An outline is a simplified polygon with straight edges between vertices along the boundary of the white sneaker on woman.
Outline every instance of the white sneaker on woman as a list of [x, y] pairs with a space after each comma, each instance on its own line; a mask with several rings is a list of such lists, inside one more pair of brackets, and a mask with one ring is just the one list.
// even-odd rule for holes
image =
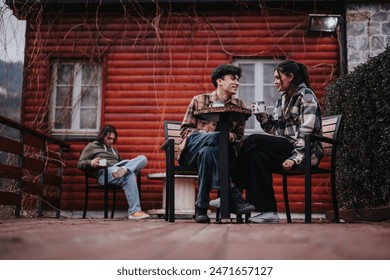
[[211, 200], [210, 199], [209, 205], [216, 208], [220, 208], [220, 203], [221, 205], [220, 200], [220, 198], [218, 197], [217, 199]]
[[253, 223], [279, 223], [279, 217], [277, 213], [278, 212], [263, 212], [259, 214], [252, 217], [248, 218], [248, 222], [249, 221]]

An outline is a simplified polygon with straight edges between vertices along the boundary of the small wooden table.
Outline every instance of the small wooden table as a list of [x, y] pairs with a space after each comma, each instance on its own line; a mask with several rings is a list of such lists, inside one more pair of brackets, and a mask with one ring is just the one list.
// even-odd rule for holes
[[[229, 123], [233, 121], [247, 120], [251, 115], [251, 109], [238, 108], [243, 112], [238, 112], [236, 107], [219, 107], [218, 110], [211, 111], [206, 109], [197, 111], [194, 114], [197, 118], [212, 122], [219, 122], [219, 140], [220, 148], [219, 152], [220, 170], [219, 169], [220, 179], [221, 217], [221, 221], [224, 219], [230, 219], [229, 200], [229, 186], [230, 188], [229, 179], [230, 178], [229, 171]], [[216, 107], [211, 109], [217, 109]]]
[[[176, 215], [184, 217], [192, 217], [195, 211], [195, 187], [194, 183], [198, 177], [197, 175], [178, 175], [178, 173], [175, 177], [175, 211]], [[164, 180], [163, 189], [163, 200], [162, 202], [163, 208], [166, 204], [166, 182], [165, 184], [166, 177], [166, 173], [155, 173], [151, 174], [148, 174], [147, 177], [154, 180]], [[160, 209], [155, 209], [147, 211], [150, 214], [165, 215], [165, 208]]]

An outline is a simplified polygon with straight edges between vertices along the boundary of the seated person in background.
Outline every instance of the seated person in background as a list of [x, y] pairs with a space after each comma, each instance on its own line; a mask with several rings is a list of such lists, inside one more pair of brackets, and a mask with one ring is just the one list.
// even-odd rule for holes
[[92, 168], [96, 168], [96, 177], [99, 183], [103, 185], [104, 183], [104, 169], [99, 169], [99, 162], [101, 159], [106, 160], [106, 164], [108, 167], [108, 183], [122, 186], [129, 206], [128, 211], [128, 219], [142, 219], [149, 218], [149, 215], [141, 210], [136, 174], [147, 164], [147, 159], [144, 155], [140, 155], [133, 159], [129, 160], [122, 160], [119, 153], [112, 145], [117, 139], [118, 134], [115, 128], [110, 125], [106, 125], [99, 133], [97, 140], [86, 145], [81, 154], [77, 164], [77, 167], [81, 169]]
[[[195, 214], [194, 218], [197, 223], [209, 223], [210, 219], [207, 215], [207, 210], [209, 206], [209, 194], [212, 188], [219, 188], [219, 135], [217, 123], [200, 120], [194, 117], [194, 113], [196, 110], [208, 108], [212, 106], [213, 102], [222, 102], [225, 107], [237, 107], [246, 108], [245, 103], [234, 96], [237, 92], [242, 71], [238, 66], [221, 64], [213, 70], [211, 79], [213, 84], [216, 89], [214, 92], [201, 94], [193, 97], [186, 112], [180, 129], [180, 133], [183, 140], [180, 145], [179, 157], [178, 160], [181, 165], [188, 166], [195, 165], [198, 169], [198, 193], [197, 200], [195, 204]], [[238, 215], [250, 213], [256, 208], [252, 205], [245, 202], [236, 188], [230, 188], [230, 211]], [[231, 142], [241, 139], [244, 133], [245, 121], [234, 121], [230, 123], [229, 138]]]

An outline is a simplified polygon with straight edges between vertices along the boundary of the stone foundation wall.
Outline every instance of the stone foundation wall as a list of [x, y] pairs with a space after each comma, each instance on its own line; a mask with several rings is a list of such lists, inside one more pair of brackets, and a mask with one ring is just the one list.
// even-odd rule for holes
[[348, 71], [351, 72], [358, 65], [366, 62], [368, 58], [373, 57], [384, 51], [387, 45], [390, 45], [390, 3], [372, 3], [368, 4], [354, 3], [348, 3], [346, 14], [347, 28], [347, 45]]

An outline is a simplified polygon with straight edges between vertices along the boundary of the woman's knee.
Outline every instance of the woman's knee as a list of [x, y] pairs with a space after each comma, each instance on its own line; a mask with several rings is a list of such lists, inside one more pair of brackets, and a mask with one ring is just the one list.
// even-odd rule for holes
[[265, 135], [259, 134], [252, 134], [247, 137], [244, 143], [249, 144], [259, 144], [265, 141], [270, 140], [270, 137], [274, 137], [272, 136]]

